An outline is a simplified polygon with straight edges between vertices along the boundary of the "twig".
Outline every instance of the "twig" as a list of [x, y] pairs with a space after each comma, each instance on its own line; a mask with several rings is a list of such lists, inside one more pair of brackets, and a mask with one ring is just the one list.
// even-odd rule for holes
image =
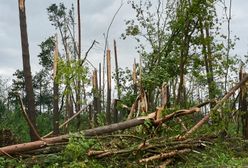
[[6, 152], [0, 149], [0, 153], [2, 153], [7, 156], [11, 158], [12, 159], [17, 159], [15, 158], [14, 157], [10, 155]]
[[141, 140], [143, 140], [143, 138], [133, 135], [131, 135], [125, 134], [127, 135], [123, 134], [116, 134], [112, 135], [108, 135], [102, 136], [98, 136], [99, 139], [107, 138], [111, 137], [109, 138], [118, 137], [123, 138], [124, 137], [133, 138]]
[[166, 153], [160, 153], [162, 154], [152, 156], [147, 158], [141, 159], [139, 161], [140, 163], [153, 161], [156, 160], [163, 159], [175, 156], [176, 155], [183, 154], [191, 151], [191, 149], [184, 149], [182, 150], [174, 150], [170, 152]]
[[160, 165], [158, 168], [167, 168], [165, 167], [172, 163], [173, 159], [168, 159], [161, 164]]
[[[80, 61], [80, 66], [82, 66], [85, 61], [86, 60], [89, 53], [93, 47], [96, 43], [100, 43], [95, 40], [93, 42], [87, 51], [86, 50], [85, 56], [81, 62]], [[94, 66], [95, 65], [92, 65], [92, 63], [87, 60], [88, 62], [89, 63], [96, 69]]]
[[106, 33], [105, 42], [104, 52], [103, 55], [104, 53], [103, 58], [103, 88], [102, 86], [103, 90], [103, 94], [102, 92], [103, 100], [103, 105], [104, 103], [104, 96], [105, 80], [105, 67], [106, 53], [108, 46], [108, 38], [110, 29], [117, 15], [124, 4], [122, 1], [121, 4], [115, 13], [109, 25]]

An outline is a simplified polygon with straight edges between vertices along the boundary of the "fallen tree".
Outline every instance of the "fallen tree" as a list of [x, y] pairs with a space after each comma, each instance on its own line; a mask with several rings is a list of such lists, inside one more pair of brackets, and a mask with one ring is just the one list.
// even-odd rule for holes
[[[70, 136], [71, 135], [67, 134], [66, 135], [62, 135], [54, 137], [48, 138], [44, 138], [40, 140], [36, 141], [19, 144], [7, 146], [0, 148], [0, 155], [4, 155], [9, 154], [9, 155], [14, 154], [20, 154], [23, 152], [39, 149], [44, 148], [51, 144], [61, 143], [64, 142], [68, 142]], [[154, 120], [156, 113], [155, 115], [155, 112], [146, 116], [140, 117], [122, 122], [104, 126], [86, 130], [77, 133], [71, 134], [76, 136], [78, 135], [82, 135], [86, 137], [98, 136], [100, 135], [112, 133], [119, 130], [122, 130], [134, 127], [140, 125], [144, 124], [145, 120], [150, 120], [148, 119]], [[185, 109], [186, 110], [180, 110], [173, 113], [173, 115], [171, 114], [166, 115], [160, 122], [162, 121], [166, 121], [170, 119], [184, 115], [190, 114], [194, 112], [199, 112], [199, 110], [198, 106], [189, 110]]]
[[[57, 137], [46, 138], [36, 141], [20, 144], [13, 145], [7, 146], [0, 148], [0, 155], [13, 154], [18, 154], [26, 151], [44, 148], [50, 144], [54, 144], [68, 141], [70, 136], [69, 134], [65, 134], [67, 135], [55, 136]], [[133, 127], [143, 124], [146, 119], [152, 119], [154, 115], [156, 114], [152, 113], [148, 115], [148, 116], [136, 118], [134, 119], [118, 123], [96, 128], [85, 130], [78, 133], [73, 134], [76, 135], [83, 135], [86, 137], [96, 136], [104, 134], [111, 133], [118, 130], [122, 130]]]

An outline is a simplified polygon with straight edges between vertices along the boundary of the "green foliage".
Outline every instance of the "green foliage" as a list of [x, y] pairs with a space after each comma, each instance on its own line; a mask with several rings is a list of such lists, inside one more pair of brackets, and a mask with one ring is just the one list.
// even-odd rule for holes
[[[68, 95], [72, 94], [74, 89], [74, 91], [77, 91], [78, 89], [77, 85], [74, 85], [75, 78], [76, 79], [82, 81], [85, 83], [88, 83], [87, 76], [88, 68], [84, 66], [82, 66], [80, 61], [74, 60], [66, 61], [62, 59], [59, 59], [58, 68], [58, 73], [55, 80], [59, 85], [63, 85], [63, 83], [66, 87], [63, 94]], [[82, 102], [78, 102], [82, 104], [84, 103]]]
[[106, 116], [105, 112], [100, 112], [97, 116], [97, 120], [98, 126], [104, 126], [106, 122]]
[[51, 21], [53, 26], [57, 27], [61, 27], [65, 24], [66, 8], [64, 5], [65, 4], [60, 3], [59, 5], [53, 4], [47, 8], [47, 10], [49, 14], [49, 21]]
[[82, 81], [86, 81], [87, 68], [84, 66], [82, 66], [80, 61], [73, 60], [69, 61], [64, 61], [66, 60], [59, 59], [58, 68], [58, 73], [56, 78], [56, 82], [59, 84], [67, 84], [71, 83], [77, 78]]
[[16, 136], [23, 141], [30, 141], [29, 136], [28, 132], [29, 132], [28, 126], [20, 110], [17, 110], [13, 112], [8, 112], [6, 115], [6, 117], [0, 120], [0, 128], [5, 129], [10, 129], [13, 133]]
[[[197, 167], [201, 168], [212, 167], [244, 167], [247, 165], [248, 161], [247, 157], [240, 157], [234, 152], [236, 151], [232, 149], [229, 147], [234, 145], [228, 142], [219, 141], [213, 145], [209, 146], [208, 145], [204, 151], [200, 150], [183, 158], [184, 162], [179, 162], [174, 166], [179, 167]], [[235, 143], [235, 147], [238, 148], [240, 147], [240, 144]]]
[[95, 144], [95, 141], [90, 139], [85, 139], [83, 135], [79, 136], [71, 136], [69, 142], [69, 143], [66, 147], [65, 151], [63, 153], [63, 157], [69, 161], [75, 161], [79, 160], [83, 158], [86, 158], [86, 154], [88, 149]]
[[52, 130], [52, 122], [51, 124], [52, 116], [48, 113], [40, 113], [42, 114], [38, 114], [37, 117], [36, 122], [37, 120], [38, 131], [40, 135], [45, 135]]
[[39, 45], [39, 46], [41, 49], [41, 51], [39, 55], [38, 56], [39, 60], [39, 64], [43, 66], [43, 68], [50, 70], [52, 69], [53, 65], [53, 54], [55, 46], [55, 38], [56, 37], [52, 36], [48, 38]]
[[46, 166], [52, 168], [66, 167], [71, 168], [83, 168], [92, 167], [103, 168], [103, 166], [99, 163], [93, 159], [89, 159], [87, 156], [87, 150], [93, 146], [97, 148], [95, 140], [89, 139], [85, 139], [83, 135], [79, 136], [73, 136], [73, 134], [70, 138], [69, 143], [61, 154], [57, 155], [54, 154], [48, 155], [47, 159], [44, 162], [44, 166]]
[[9, 159], [2, 157], [0, 157], [0, 168], [27, 168], [27, 167], [22, 161], [15, 159]]
[[[26, 121], [23, 116], [19, 108], [17, 110], [12, 112], [8, 111], [5, 113], [4, 117], [0, 118], [0, 128], [3, 129], [10, 129], [15, 136], [22, 141], [26, 142], [30, 140], [28, 132], [29, 132], [29, 128]], [[50, 114], [44, 113], [42, 113], [37, 115], [37, 120], [38, 132], [42, 135], [44, 135], [51, 131], [52, 129], [51, 117]]]

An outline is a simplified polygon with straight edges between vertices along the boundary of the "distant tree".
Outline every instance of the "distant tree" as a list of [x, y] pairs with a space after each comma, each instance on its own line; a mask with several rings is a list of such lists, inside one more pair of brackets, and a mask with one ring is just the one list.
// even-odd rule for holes
[[[57, 72], [56, 81], [63, 86], [65, 86], [64, 90], [62, 93], [62, 97], [66, 96], [65, 97], [65, 105], [67, 116], [68, 117], [72, 116], [74, 107], [79, 110], [84, 102], [82, 101], [81, 94], [84, 89], [85, 91], [85, 86], [87, 82], [86, 78], [87, 72], [87, 68], [85, 64], [84, 65], [85, 58], [81, 59], [81, 47], [77, 45], [75, 38], [75, 31], [74, 10], [74, 6], [68, 10], [61, 2], [59, 5], [55, 4], [50, 5], [47, 9], [48, 13], [49, 19], [56, 30], [59, 30], [59, 34], [62, 41], [62, 45], [64, 49], [64, 52], [61, 52], [58, 63], [58, 67]], [[86, 102], [86, 94], [84, 90], [84, 98]], [[80, 123], [80, 119], [78, 117], [78, 123]], [[77, 38], [80, 40], [80, 37]]]
[[33, 80], [34, 90], [36, 97], [36, 103], [37, 109], [39, 106], [39, 113], [45, 112], [50, 113], [50, 112], [52, 108], [52, 100], [53, 96], [51, 86], [51, 78], [48, 74], [47, 70], [41, 69], [40, 71], [35, 74]]
[[41, 71], [40, 72], [36, 74], [36, 83], [38, 87], [39, 93], [40, 93], [38, 97], [39, 101], [40, 101], [39, 104], [42, 105], [42, 104], [47, 105], [48, 109], [47, 108], [48, 112], [51, 108], [49, 108], [52, 107], [53, 92], [52, 89], [53, 74], [52, 70], [53, 70], [54, 59], [53, 57], [55, 46], [55, 38], [56, 37], [52, 36], [46, 39], [39, 45], [41, 50], [40, 54], [38, 55], [39, 59], [39, 63], [42, 67]]
[[[27, 99], [27, 110], [28, 116], [30, 119], [33, 125], [36, 127], [36, 118], [35, 101], [33, 89], [32, 78], [30, 64], [30, 58], [28, 41], [28, 37], [26, 20], [25, 1], [26, 0], [18, 0], [19, 8], [19, 12], [20, 28], [21, 36], [22, 52], [23, 68], [25, 83], [25, 88]], [[38, 138], [32, 129], [31, 127], [30, 130], [30, 136], [31, 140], [37, 140]]]
[[5, 118], [7, 113], [9, 110], [9, 103], [10, 105], [9, 101], [8, 94], [10, 87], [9, 88], [7, 84], [8, 80], [3, 79], [0, 75], [0, 120]]

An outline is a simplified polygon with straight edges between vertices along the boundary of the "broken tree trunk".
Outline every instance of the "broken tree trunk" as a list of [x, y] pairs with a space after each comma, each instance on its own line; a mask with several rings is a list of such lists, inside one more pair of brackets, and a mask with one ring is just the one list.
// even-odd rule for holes
[[97, 114], [101, 113], [100, 112], [100, 91], [99, 89], [100, 85], [98, 88], [98, 80], [97, 71], [98, 70], [94, 69], [92, 78], [93, 94], [93, 105], [94, 115], [95, 123], [97, 126], [97, 122], [96, 118]]
[[116, 79], [117, 93], [118, 99], [120, 99], [121, 95], [120, 86], [119, 73], [118, 62], [117, 55], [117, 51], [116, 40], [114, 40], [114, 49], [115, 63]]
[[107, 60], [107, 100], [106, 115], [106, 120], [107, 124], [111, 124], [111, 58], [110, 51], [108, 48], [107, 53], [107, 58], [106, 56]]
[[[247, 97], [248, 99], [247, 89], [248, 89], [246, 84], [240, 88], [240, 90], [239, 105], [241, 112], [242, 129], [242, 132], [244, 139], [248, 139], [248, 104]], [[244, 70], [241, 68], [240, 73], [240, 80], [242, 80], [242, 78], [246, 75], [248, 74], [242, 71]]]

